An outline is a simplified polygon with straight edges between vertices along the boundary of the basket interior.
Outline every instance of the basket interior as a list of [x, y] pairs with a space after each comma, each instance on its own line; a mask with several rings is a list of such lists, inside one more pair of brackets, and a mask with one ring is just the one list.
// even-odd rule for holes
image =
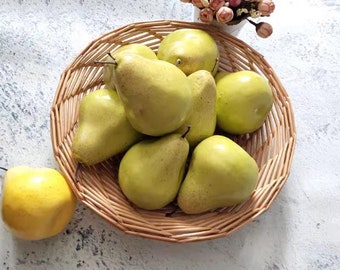
[[[227, 235], [249, 222], [268, 208], [276, 197], [286, 181], [290, 170], [296, 139], [294, 119], [292, 108], [288, 95], [274, 72], [262, 55], [240, 40], [214, 27], [199, 23], [176, 21], [152, 21], [131, 24], [111, 31], [92, 41], [74, 60], [62, 73], [51, 109], [51, 139], [56, 160], [62, 172], [80, 201], [110, 223], [126, 233], [149, 238], [173, 242], [188, 242], [211, 239]], [[117, 176], [119, 164], [122, 154], [94, 166], [85, 166], [78, 164], [71, 156], [71, 145], [77, 124], [79, 104], [81, 99], [90, 92], [103, 87], [102, 66], [97, 65], [93, 61], [104, 60], [108, 52], [126, 44], [135, 43], [142, 43], [157, 51], [160, 42], [168, 33], [181, 28], [197, 28], [205, 30], [215, 38], [220, 50], [220, 70], [228, 71], [249, 70], [255, 71], [267, 78], [274, 94], [274, 105], [265, 122], [259, 130], [250, 134], [231, 137], [239, 144], [256, 160], [260, 169], [258, 185], [250, 198], [240, 205], [225, 208], [198, 215], [184, 215], [174, 204], [157, 211], [147, 211], [136, 208], [126, 200], [118, 185]]]

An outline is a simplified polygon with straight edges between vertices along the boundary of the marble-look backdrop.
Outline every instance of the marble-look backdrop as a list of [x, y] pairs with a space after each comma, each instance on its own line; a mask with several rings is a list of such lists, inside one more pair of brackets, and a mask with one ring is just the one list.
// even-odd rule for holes
[[[274, 33], [268, 40], [258, 38], [250, 24], [244, 26], [238, 36], [262, 54], [274, 69], [291, 98], [294, 108], [298, 140], [290, 176], [285, 186], [270, 209], [254, 221], [228, 237], [210, 241], [181, 245], [165, 243], [126, 235], [109, 224], [81, 205], [66, 230], [54, 238], [36, 242], [14, 240], [0, 222], [0, 269], [196, 269], [253, 269], [257, 270], [316, 269], [338, 270], [340, 266], [340, 183], [339, 179], [340, 125], [339, 93], [340, 73], [340, 5], [338, 0], [275, 0], [276, 9], [272, 16], [266, 20], [274, 26]], [[178, 0], [163, 1], [65, 0], [0, 0], [0, 166], [7, 167], [22, 165], [56, 167], [50, 141], [49, 110], [62, 71], [91, 40], [114, 28], [136, 21], [171, 19], [193, 20], [191, 6]]]

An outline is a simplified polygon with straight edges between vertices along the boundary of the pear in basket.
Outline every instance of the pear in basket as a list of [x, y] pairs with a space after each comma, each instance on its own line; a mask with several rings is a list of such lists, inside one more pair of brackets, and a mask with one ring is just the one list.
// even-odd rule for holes
[[176, 30], [167, 35], [161, 42], [158, 49], [157, 56], [159, 59], [167, 61], [179, 67], [185, 74], [189, 75], [194, 72], [200, 70], [206, 70], [211, 72], [214, 76], [218, 69], [220, 56], [217, 44], [213, 37], [206, 31], [199, 29], [184, 28]]
[[189, 145], [185, 137], [187, 132], [182, 135], [174, 133], [161, 137], [142, 141], [132, 146], [125, 154], [120, 164], [118, 177], [120, 186], [124, 195], [133, 203], [140, 208], [148, 210], [155, 210], [164, 207], [175, 199], [184, 176], [184, 172], [189, 150]]
[[217, 125], [223, 130], [228, 133], [235, 134], [243, 134], [253, 132], [262, 126], [273, 105], [274, 100], [271, 88], [267, 80], [259, 74], [253, 71], [245, 70], [229, 73], [227, 72], [219, 72], [215, 77], [217, 88], [217, 101], [216, 105], [217, 115]]
[[90, 166], [103, 161], [125, 150], [134, 143], [141, 138], [141, 134], [134, 129], [126, 118], [123, 105], [116, 91], [111, 89], [100, 89], [90, 93], [81, 100], [79, 112], [79, 123], [75, 133], [72, 145], [72, 153], [74, 158], [80, 162]]
[[214, 135], [199, 143], [196, 147], [193, 152], [188, 171], [182, 184], [177, 198], [178, 204], [182, 211], [188, 214], [197, 214], [218, 208], [230, 206], [241, 203], [249, 197], [254, 190], [258, 180], [258, 166], [254, 159], [240, 146], [229, 138], [219, 135]]
[[188, 117], [182, 127], [177, 132], [183, 133], [187, 129], [187, 125], [191, 127], [190, 131], [186, 137], [191, 147], [195, 146], [201, 141], [206, 138], [213, 135], [216, 127], [216, 86], [214, 78], [210, 72], [205, 70], [199, 70], [187, 76], [192, 84], [192, 105], [191, 110]]
[[134, 54], [120, 54], [115, 59], [116, 64], [113, 73], [113, 75], [117, 91], [123, 103], [127, 117], [133, 127], [138, 131], [144, 134], [154, 136], [160, 136], [174, 131], [180, 127], [184, 122], [190, 110], [192, 101], [191, 83], [185, 74], [173, 64], [160, 60], [153, 60]]
[[150, 59], [157, 59], [157, 57], [154, 51], [149, 47], [143, 44], [139, 43], [134, 43], [130, 44], [127, 44], [120, 47], [111, 51], [106, 58], [105, 62], [106, 62], [103, 69], [103, 79], [105, 86], [105, 88], [111, 89], [115, 89], [115, 87], [114, 83], [112, 79], [112, 75], [114, 67], [112, 63], [115, 57], [116, 57], [120, 54], [137, 54]]

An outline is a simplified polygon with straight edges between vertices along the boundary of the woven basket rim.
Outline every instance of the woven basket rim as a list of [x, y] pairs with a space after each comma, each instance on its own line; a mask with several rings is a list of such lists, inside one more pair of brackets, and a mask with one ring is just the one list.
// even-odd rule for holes
[[[90, 42], [66, 68], [62, 73], [53, 101], [50, 114], [51, 138], [55, 158], [60, 170], [67, 180], [79, 201], [115, 227], [128, 234], [146, 238], [178, 243], [202, 241], [226, 236], [252, 221], [269, 208], [283, 187], [289, 175], [296, 142], [296, 131], [291, 101], [286, 91], [272, 68], [262, 55], [243, 41], [223, 31], [216, 27], [197, 22], [191, 22], [175, 20], [157, 20], [131, 23], [107, 32]], [[125, 43], [142, 42], [157, 50], [160, 41], [167, 33], [180, 28], [197, 28], [205, 30], [214, 36], [218, 43], [221, 53], [221, 70], [232, 70], [251, 69], [261, 73], [269, 80], [274, 93], [275, 100], [273, 109], [263, 127], [254, 133], [234, 138], [244, 149], [252, 154], [260, 166], [260, 184], [250, 199], [239, 205], [199, 215], [190, 216], [179, 213], [167, 218], [163, 215], [173, 210], [171, 205], [159, 211], [148, 211], [137, 209], [129, 204], [119, 190], [112, 174], [116, 173], [119, 157], [115, 157], [101, 164], [89, 167], [78, 165], [72, 158], [70, 147], [78, 115], [79, 102], [86, 93], [99, 89], [102, 85], [102, 79], [99, 68], [92, 64], [94, 59], [99, 60], [113, 47], [118, 47]], [[76, 172], [79, 179], [75, 179]]]

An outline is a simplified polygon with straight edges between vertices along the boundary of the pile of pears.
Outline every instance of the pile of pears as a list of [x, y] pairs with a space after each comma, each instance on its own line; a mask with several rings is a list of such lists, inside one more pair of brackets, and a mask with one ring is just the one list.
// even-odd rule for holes
[[[146, 210], [158, 210], [173, 202], [186, 214], [199, 214], [219, 208], [239, 204], [251, 196], [257, 184], [259, 168], [255, 160], [241, 147], [228, 137], [228, 134], [242, 134], [252, 132], [261, 127], [272, 106], [273, 98], [269, 84], [263, 77], [252, 71], [239, 71], [231, 73], [219, 70], [219, 52], [218, 45], [211, 35], [202, 29], [177, 29], [163, 38], [156, 52], [146, 45], [139, 43], [126, 44], [108, 53], [107, 58], [102, 62], [104, 87], [87, 94], [80, 102], [79, 119], [72, 144], [72, 154], [77, 161], [88, 166], [102, 162], [118, 154], [122, 154], [118, 174], [118, 183], [124, 195], [133, 205]], [[217, 134], [217, 128], [225, 132]]]

